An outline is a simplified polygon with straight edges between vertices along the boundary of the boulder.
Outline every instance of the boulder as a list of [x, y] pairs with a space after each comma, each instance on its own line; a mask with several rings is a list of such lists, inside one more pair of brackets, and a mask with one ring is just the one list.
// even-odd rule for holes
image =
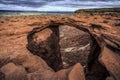
[[5, 65], [0, 69], [1, 71], [1, 72], [5, 74], [5, 80], [27, 80], [27, 75], [26, 77], [27, 73], [23, 67], [22, 66], [18, 66], [13, 63], [9, 63]]
[[68, 76], [68, 80], [85, 80], [85, 75], [83, 69], [83, 67], [78, 63], [75, 65], [74, 65]]

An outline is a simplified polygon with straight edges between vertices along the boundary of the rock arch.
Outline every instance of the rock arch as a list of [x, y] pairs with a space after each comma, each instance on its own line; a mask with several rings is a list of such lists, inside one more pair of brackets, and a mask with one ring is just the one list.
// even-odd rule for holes
[[[60, 26], [61, 25], [67, 25], [72, 26], [78, 29], [88, 33], [88, 35], [89, 33], [91, 38], [90, 42], [91, 40], [90, 44], [91, 48], [88, 60], [88, 66], [86, 71], [87, 71], [86, 75], [88, 76], [92, 74], [97, 76], [98, 78], [97, 79], [102, 79], [102, 80], [106, 78], [108, 76], [110, 76], [108, 67], [105, 66], [103, 62], [101, 62], [101, 54], [105, 54], [103, 53], [104, 51], [104, 47], [105, 49], [109, 45], [110, 46], [111, 44], [110, 42], [110, 45], [107, 41], [106, 43], [106, 40], [104, 39], [106, 35], [108, 39], [109, 38], [109, 34], [111, 34], [113, 33], [108, 33], [111, 31], [112, 27], [107, 25], [98, 23], [99, 24], [89, 24], [91, 25], [84, 24], [78, 21], [72, 19], [66, 18], [63, 19], [61, 19], [57, 21], [53, 20], [50, 20], [50, 22], [48, 22], [44, 25], [40, 25], [43, 27], [34, 28], [29, 34], [27, 38], [28, 38], [28, 49], [31, 50], [29, 46], [29, 42], [31, 42], [30, 40], [32, 37], [31, 36], [38, 32], [39, 32], [47, 28], [54, 28], [54, 29]], [[61, 64], [61, 60], [60, 60], [56, 60], [59, 59], [60, 56], [59, 54], [59, 57], [55, 57], [57, 58], [55, 60], [59, 62], [60, 61], [60, 63], [55, 66], [55, 68], [58, 68]], [[120, 45], [118, 44], [119, 43], [115, 44], [115, 45], [114, 47], [113, 45], [114, 49], [116, 45]], [[54, 69], [56, 70], [60, 70], [62, 67], [58, 69]], [[115, 49], [119, 49], [119, 47], [118, 47]], [[106, 34], [107, 32], [108, 34]], [[112, 48], [108, 48], [110, 49]], [[110, 63], [109, 65], [111, 65]], [[114, 74], [113, 72], [112, 74]], [[95, 79], [97, 78], [93, 79], [95, 80]], [[54, 34], [54, 31], [53, 32]], [[106, 51], [105, 52], [106, 54]]]

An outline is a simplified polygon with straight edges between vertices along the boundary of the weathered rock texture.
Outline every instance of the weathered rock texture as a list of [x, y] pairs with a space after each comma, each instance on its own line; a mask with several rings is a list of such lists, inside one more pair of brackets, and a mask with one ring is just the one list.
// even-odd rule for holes
[[[88, 23], [90, 24], [81, 21], [79, 17], [75, 16], [66, 17], [64, 16], [58, 16], [38, 17], [40, 16], [33, 17], [29, 16], [27, 17], [22, 17], [18, 19], [16, 18], [18, 17], [9, 18], [5, 18], [1, 19], [2, 23], [0, 23], [0, 54], [0, 80], [85, 80], [85, 76], [87, 80], [118, 80], [120, 79], [120, 37], [119, 28], [110, 26], [110, 25], [102, 23]], [[67, 25], [71, 27], [74, 27], [87, 33], [90, 35], [90, 52], [88, 57], [87, 68], [86, 66], [84, 71], [83, 68], [80, 63], [78, 63], [71, 67], [67, 69], [63, 69], [61, 56], [60, 52], [59, 37], [59, 32], [58, 27], [62, 25]]]
[[62, 63], [60, 51], [59, 40], [59, 31], [58, 27], [54, 27], [50, 28], [47, 28], [41, 31], [37, 32], [36, 33], [36, 29], [35, 32], [31, 32], [28, 36], [28, 43], [27, 47], [29, 51], [30, 49], [30, 52], [34, 54], [39, 56], [45, 60], [48, 65], [56, 71], [60, 70], [61, 68], [62, 70]]
[[60, 48], [61, 46], [60, 50], [62, 58], [63, 63], [63, 67], [65, 68], [69, 68], [69, 67], [74, 65], [79, 62], [85, 67], [87, 63], [88, 56], [90, 52], [90, 41], [89, 43], [90, 39], [90, 35], [74, 27], [69, 26], [65, 25], [61, 26], [59, 26], [60, 32]]

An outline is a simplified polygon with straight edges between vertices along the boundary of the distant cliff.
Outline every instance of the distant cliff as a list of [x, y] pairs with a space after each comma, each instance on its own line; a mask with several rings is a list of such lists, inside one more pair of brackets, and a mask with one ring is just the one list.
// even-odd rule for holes
[[97, 8], [95, 9], [80, 9], [75, 11], [75, 13], [88, 12], [120, 12], [120, 8]]

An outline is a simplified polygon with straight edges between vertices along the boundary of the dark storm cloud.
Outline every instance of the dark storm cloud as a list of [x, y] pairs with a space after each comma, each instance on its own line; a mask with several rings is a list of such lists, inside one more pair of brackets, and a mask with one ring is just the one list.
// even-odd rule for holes
[[[110, 6], [115, 7], [120, 7], [120, 1], [116, 2], [113, 2], [110, 0], [109, 1], [107, 0], [107, 2], [103, 2], [106, 0], [98, 1], [94, 0], [96, 1], [92, 0], [94, 1], [83, 0], [85, 1], [82, 1], [79, 3], [80, 2], [76, 3], [73, 2], [69, 3], [61, 3], [56, 5], [62, 6], [63, 5], [67, 7], [71, 7], [70, 6], [72, 7], [81, 6], [85, 7], [83, 6], [92, 6], [90, 7], [95, 6], [101, 6], [106, 7], [104, 6], [108, 7], [112, 7]], [[113, 0], [113, 1], [114, 1], [115, 0]], [[116, 5], [116, 3], [117, 3], [117, 4]]]
[[35, 7], [39, 7], [44, 5], [49, 1], [43, 0], [0, 0], [1, 5], [2, 4], [11, 5], [15, 5], [24, 6]]
[[54, 11], [63, 11], [61, 10], [65, 11], [68, 10], [66, 11], [70, 10], [68, 11], [73, 11], [77, 9], [84, 8], [98, 8], [113, 7], [120, 7], [120, 0], [0, 0], [0, 10], [27, 10], [42, 11], [49, 11], [47, 10]]
[[1, 5], [2, 4], [4, 4], [9, 5], [7, 4], [12, 5], [17, 5], [24, 6], [35, 7], [39, 7], [47, 4], [48, 3], [55, 1], [62, 1], [60, 0], [0, 0]]

